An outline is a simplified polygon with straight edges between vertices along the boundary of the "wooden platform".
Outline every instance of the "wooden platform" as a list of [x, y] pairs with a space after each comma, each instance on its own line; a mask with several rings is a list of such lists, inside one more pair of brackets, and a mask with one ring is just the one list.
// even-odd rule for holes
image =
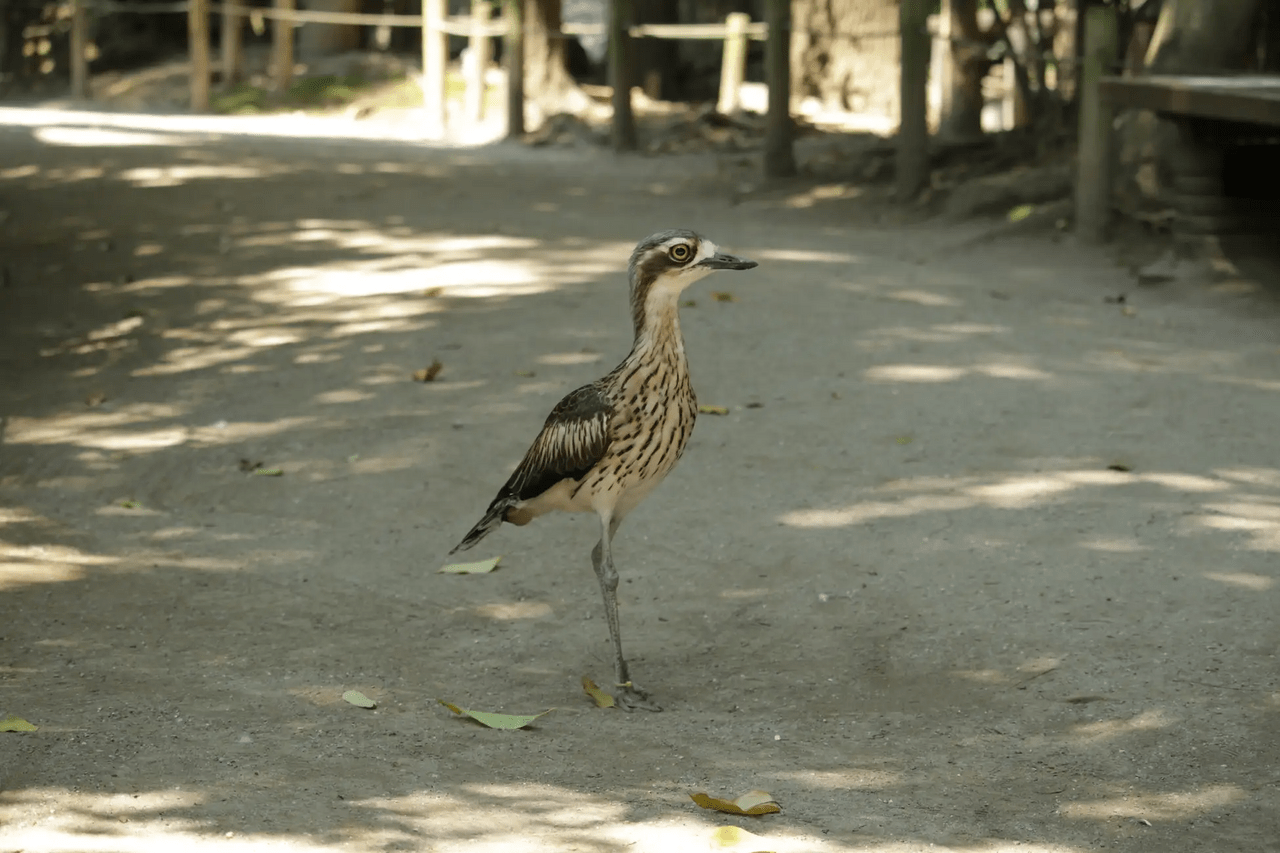
[[[1204, 119], [1267, 127], [1280, 127], [1280, 75], [1251, 74], [1235, 76], [1202, 76], [1158, 75], [1123, 77], [1098, 75], [1093, 93], [1084, 94], [1093, 102], [1082, 109], [1078, 174], [1076, 232], [1084, 241], [1093, 242], [1103, 240], [1111, 209], [1112, 137], [1111, 126], [1118, 109], [1148, 109], [1176, 119]], [[1204, 220], [1200, 225], [1212, 229], [1212, 219], [1191, 214], [1187, 221]], [[1206, 169], [1203, 178], [1213, 178]]]
[[1151, 75], [1140, 77], [1104, 77], [1099, 82], [1100, 93], [1104, 102], [1114, 107], [1138, 108], [1184, 116], [1259, 124], [1280, 126], [1280, 75], [1200, 76]]

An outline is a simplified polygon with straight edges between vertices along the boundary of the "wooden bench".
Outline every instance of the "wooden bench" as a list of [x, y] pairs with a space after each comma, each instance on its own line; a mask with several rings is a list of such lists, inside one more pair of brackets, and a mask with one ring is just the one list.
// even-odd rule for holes
[[1149, 109], [1176, 120], [1179, 130], [1179, 143], [1172, 159], [1180, 218], [1192, 230], [1212, 231], [1226, 209], [1222, 183], [1222, 162], [1225, 139], [1203, 131], [1207, 120], [1280, 129], [1280, 75], [1253, 74], [1234, 76], [1195, 76], [1155, 75], [1130, 77], [1100, 76], [1094, 85], [1095, 109], [1088, 111], [1091, 128], [1084, 128], [1086, 111], [1082, 109], [1076, 207], [1076, 231], [1082, 241], [1097, 242], [1103, 240], [1111, 209], [1112, 127], [1116, 109]]

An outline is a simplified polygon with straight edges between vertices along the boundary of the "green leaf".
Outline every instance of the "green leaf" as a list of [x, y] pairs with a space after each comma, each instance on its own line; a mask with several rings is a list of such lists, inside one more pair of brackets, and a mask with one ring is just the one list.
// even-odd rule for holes
[[697, 411], [701, 414], [717, 415], [721, 416], [729, 414], [729, 408], [724, 406], [708, 404], [700, 404]]
[[493, 571], [498, 565], [502, 557], [500, 556], [490, 559], [474, 562], [450, 564], [443, 566], [438, 573], [466, 574], [472, 574], [487, 573]]
[[552, 709], [533, 715], [514, 715], [468, 710], [438, 698], [438, 702], [456, 714], [469, 717], [487, 727], [496, 729], [511, 730], [523, 728], [551, 711]]
[[352, 690], [348, 690], [342, 694], [342, 699], [351, 704], [362, 708], [371, 709], [376, 708], [376, 702], [372, 700], [360, 691]]
[[37, 731], [38, 727], [24, 719], [19, 717], [10, 715], [0, 719], [0, 732], [30, 732]]
[[255, 468], [252, 473], [258, 476], [269, 476], [276, 477], [283, 476], [284, 472], [282, 468]]
[[1026, 204], [1015, 206], [1008, 212], [1008, 220], [1015, 223], [1025, 219], [1033, 213], [1035, 209], [1034, 205]]
[[132, 509], [138, 508], [142, 505], [138, 501], [130, 499], [120, 501], [121, 508]]

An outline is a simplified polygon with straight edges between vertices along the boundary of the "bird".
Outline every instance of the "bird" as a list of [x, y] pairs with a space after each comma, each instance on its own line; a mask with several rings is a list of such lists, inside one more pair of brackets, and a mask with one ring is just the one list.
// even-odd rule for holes
[[600, 524], [600, 539], [591, 552], [592, 565], [600, 586], [614, 654], [615, 704], [626, 710], [660, 711], [662, 707], [632, 680], [622, 649], [616, 594], [619, 578], [612, 556], [612, 541], [622, 521], [673, 469], [686, 447], [698, 413], [678, 317], [679, 299], [686, 287], [717, 270], [749, 270], [759, 265], [754, 261], [726, 253], [713, 242], [686, 228], [660, 231], [638, 242], [628, 263], [630, 308], [634, 334], [632, 349], [618, 366], [606, 375], [569, 393], [553, 408], [531, 446], [481, 518], [450, 553], [471, 548], [507, 521], [519, 527], [550, 511], [595, 512]]

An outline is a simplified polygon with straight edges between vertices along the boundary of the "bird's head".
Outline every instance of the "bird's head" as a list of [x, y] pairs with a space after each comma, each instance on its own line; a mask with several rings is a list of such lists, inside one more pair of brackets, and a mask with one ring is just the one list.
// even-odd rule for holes
[[633, 302], [647, 302], [650, 296], [664, 296], [672, 299], [691, 284], [716, 270], [744, 270], [756, 267], [756, 262], [724, 253], [711, 241], [689, 230], [676, 229], [659, 232], [641, 241], [632, 254], [629, 269]]

